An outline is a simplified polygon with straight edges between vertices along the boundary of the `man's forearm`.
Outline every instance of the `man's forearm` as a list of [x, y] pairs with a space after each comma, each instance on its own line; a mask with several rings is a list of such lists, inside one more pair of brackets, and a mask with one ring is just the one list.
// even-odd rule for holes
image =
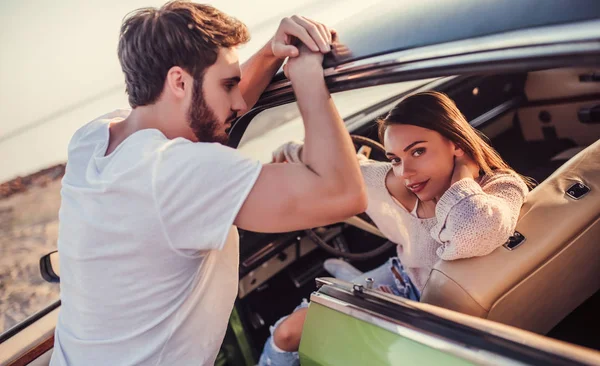
[[254, 105], [277, 71], [281, 67], [283, 60], [274, 56], [271, 49], [271, 43], [270, 41], [264, 46], [241, 66], [242, 75], [242, 79], [239, 86], [249, 110]]
[[301, 78], [291, 79], [296, 95], [299, 108], [305, 124], [305, 142], [302, 151], [302, 161], [320, 176], [349, 183], [356, 182], [362, 183], [359, 167], [353, 145], [348, 133], [328, 91], [325, 82], [322, 69], [316, 67], [314, 71], [304, 72]]

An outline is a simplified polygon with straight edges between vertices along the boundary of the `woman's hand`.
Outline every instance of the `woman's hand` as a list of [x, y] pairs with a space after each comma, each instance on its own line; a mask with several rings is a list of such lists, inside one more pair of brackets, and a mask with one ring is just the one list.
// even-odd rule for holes
[[300, 162], [298, 161], [294, 161], [294, 157], [296, 156], [297, 160], [301, 160], [301, 157], [303, 146], [301, 142], [294, 141], [290, 141], [282, 145], [272, 152], [272, 159], [271, 163], [286, 163], [290, 162], [287, 156], [291, 156], [292, 162]]
[[274, 151], [272, 153], [272, 163], [286, 163], [287, 161], [286, 157], [284, 152], [287, 144], [283, 144], [285, 145], [282, 145]]
[[480, 169], [473, 159], [472, 159], [466, 154], [460, 156], [455, 156], [453, 173], [451, 181], [451, 185], [463, 179], [467, 178], [476, 180], [479, 176], [479, 171]]

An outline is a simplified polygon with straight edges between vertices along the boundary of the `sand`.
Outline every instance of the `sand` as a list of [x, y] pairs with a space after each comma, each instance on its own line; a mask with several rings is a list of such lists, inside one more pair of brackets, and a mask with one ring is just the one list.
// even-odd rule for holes
[[58, 234], [58, 212], [60, 205], [60, 175], [54, 172], [45, 179], [38, 179], [36, 184], [30, 183], [25, 187], [19, 187], [17, 191], [0, 199], [0, 333], [5, 331], [59, 299], [59, 284], [51, 284], [44, 281], [40, 274], [39, 267], [39, 259], [44, 255], [56, 249], [56, 245]]

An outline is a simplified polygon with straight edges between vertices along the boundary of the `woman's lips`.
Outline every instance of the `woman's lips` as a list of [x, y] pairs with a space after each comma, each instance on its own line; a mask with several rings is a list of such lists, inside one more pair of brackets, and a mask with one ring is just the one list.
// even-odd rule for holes
[[422, 191], [428, 182], [430, 180], [426, 180], [426, 181], [421, 182], [408, 185], [407, 184], [407, 188], [411, 191], [416, 194]]

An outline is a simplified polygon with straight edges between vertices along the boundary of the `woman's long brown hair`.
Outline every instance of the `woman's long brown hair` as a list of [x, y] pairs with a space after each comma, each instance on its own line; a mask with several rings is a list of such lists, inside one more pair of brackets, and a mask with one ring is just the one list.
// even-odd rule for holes
[[412, 125], [436, 131], [460, 148], [477, 163], [485, 175], [495, 172], [511, 172], [518, 175], [531, 189], [534, 185], [534, 181], [515, 172], [486, 141], [487, 137], [471, 126], [452, 100], [444, 94], [439, 92], [429, 91], [411, 95], [399, 102], [388, 114], [384, 119], [379, 120], [379, 135], [381, 142], [387, 126], [401, 124]]

